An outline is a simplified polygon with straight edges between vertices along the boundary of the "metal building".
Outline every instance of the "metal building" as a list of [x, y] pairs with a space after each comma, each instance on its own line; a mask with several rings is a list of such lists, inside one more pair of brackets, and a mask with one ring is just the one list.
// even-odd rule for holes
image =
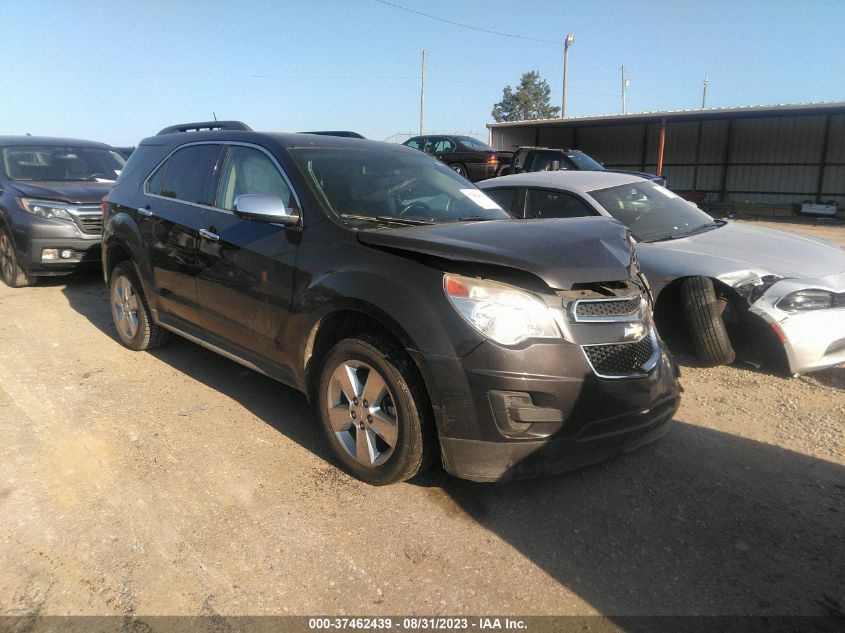
[[508, 150], [524, 145], [579, 149], [611, 168], [661, 173], [666, 176], [670, 189], [702, 202], [734, 204], [788, 205], [810, 201], [823, 203], [833, 201], [845, 208], [845, 102], [745, 107], [662, 112], [488, 124], [491, 144], [497, 149]]

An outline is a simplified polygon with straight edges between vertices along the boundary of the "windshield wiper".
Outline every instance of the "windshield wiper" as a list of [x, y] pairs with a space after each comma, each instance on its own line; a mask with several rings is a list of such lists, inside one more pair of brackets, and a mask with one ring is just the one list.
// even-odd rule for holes
[[421, 220], [380, 215], [378, 216], [373, 216], [350, 214], [343, 213], [339, 215], [342, 219], [346, 219], [370, 221], [378, 221], [406, 226], [429, 225], [434, 223], [433, 222]]
[[[457, 222], [474, 221], [491, 221], [495, 218], [491, 218], [482, 216], [468, 216], [466, 217], [462, 217], [458, 218]], [[501, 219], [503, 218], [498, 218]]]

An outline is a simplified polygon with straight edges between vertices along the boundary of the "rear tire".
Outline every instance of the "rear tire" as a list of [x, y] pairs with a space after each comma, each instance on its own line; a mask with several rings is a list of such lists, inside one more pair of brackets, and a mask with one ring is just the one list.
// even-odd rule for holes
[[318, 394], [318, 403], [322, 425], [332, 450], [344, 470], [353, 476], [371, 485], [387, 485], [409, 479], [429, 466], [436, 453], [436, 438], [430, 417], [424, 385], [411, 361], [400, 347], [383, 336], [362, 335], [340, 341], [327, 355], [322, 365]]
[[35, 283], [36, 278], [28, 274], [22, 269], [18, 263], [14, 246], [10, 237], [5, 229], [0, 228], [0, 276], [5, 284], [13, 288], [19, 288], [29, 286]]
[[735, 359], [735, 352], [730, 342], [724, 322], [721, 315], [721, 307], [716, 295], [712, 281], [706, 277], [691, 277], [682, 282], [681, 289], [682, 304], [690, 335], [699, 359], [708, 366], [714, 366], [732, 363]]
[[467, 171], [463, 165], [459, 163], [454, 163], [449, 165], [451, 169], [457, 173], [464, 178], [468, 178]]
[[153, 322], [150, 311], [139, 280], [131, 264], [127, 262], [121, 262], [112, 269], [109, 287], [109, 303], [119, 341], [127, 348], [137, 351], [149, 350], [161, 345], [168, 339], [168, 332]]

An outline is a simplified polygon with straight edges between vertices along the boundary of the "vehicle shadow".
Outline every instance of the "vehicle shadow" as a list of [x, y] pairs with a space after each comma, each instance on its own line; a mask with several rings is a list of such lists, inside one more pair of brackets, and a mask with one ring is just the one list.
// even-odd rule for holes
[[[626, 631], [655, 630], [654, 622], [626, 620], [625, 615], [824, 615], [824, 610], [816, 601], [845, 593], [845, 467], [771, 445], [676, 420], [666, 439], [598, 466], [556, 476], [495, 484], [479, 484], [458, 480], [437, 469], [411, 480], [445, 513], [463, 512]], [[235, 401], [274, 428], [326, 462], [334, 463], [314, 414], [303, 395], [176, 336], [170, 344], [152, 352], [160, 360]], [[114, 339], [104, 288], [90, 281], [76, 280], [62, 289], [72, 307]]]
[[[238, 402], [253, 414], [324, 460], [331, 461], [330, 451], [322, 436], [313, 411], [303, 394], [178, 336], [172, 335], [165, 346], [147, 352], [185, 374]], [[72, 307], [108, 337], [117, 340], [107, 300], [107, 291], [101, 278], [80, 277], [67, 281], [62, 291]], [[295, 425], [291, 420], [299, 421]]]
[[[845, 593], [845, 467], [764, 443], [675, 420], [664, 440], [599, 465], [558, 476], [496, 484], [474, 484], [434, 472], [416, 483], [446, 490], [453, 503], [605, 615], [827, 615], [817, 601]], [[638, 629], [622, 619], [617, 623], [626, 630]], [[656, 623], [639, 622], [647, 631]]]

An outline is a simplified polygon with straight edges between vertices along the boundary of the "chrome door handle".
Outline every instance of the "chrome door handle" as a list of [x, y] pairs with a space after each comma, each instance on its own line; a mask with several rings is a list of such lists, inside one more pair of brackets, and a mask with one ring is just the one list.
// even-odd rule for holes
[[151, 217], [154, 215], [152, 211], [150, 209], [143, 207], [137, 209], [138, 212], [143, 216], [147, 217]]
[[202, 237], [208, 240], [218, 242], [220, 238], [218, 234], [209, 231], [205, 229], [199, 229], [198, 233]]

